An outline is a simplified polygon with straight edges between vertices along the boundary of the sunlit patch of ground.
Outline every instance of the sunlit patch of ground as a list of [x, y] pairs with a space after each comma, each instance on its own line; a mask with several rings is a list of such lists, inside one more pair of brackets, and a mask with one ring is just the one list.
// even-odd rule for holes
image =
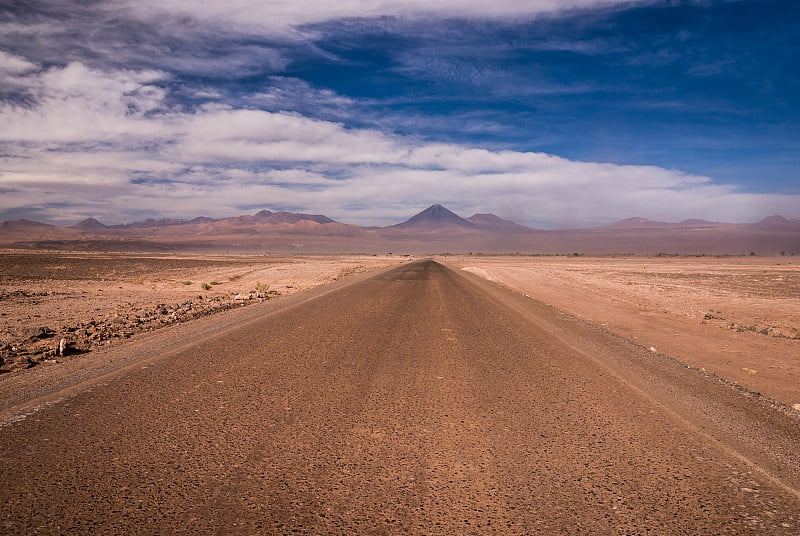
[[484, 278], [495, 281], [620, 334], [642, 345], [673, 357], [692, 366], [705, 369], [790, 405], [800, 403], [800, 260], [790, 257], [763, 258], [743, 257], [618, 257], [446, 257], [444, 261]]

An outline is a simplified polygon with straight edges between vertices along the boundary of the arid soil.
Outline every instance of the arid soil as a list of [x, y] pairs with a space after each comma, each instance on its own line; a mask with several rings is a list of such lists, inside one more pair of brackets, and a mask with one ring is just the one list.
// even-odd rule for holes
[[546, 305], [472, 275], [428, 260], [363, 274], [304, 292], [154, 331], [61, 365], [41, 365], [0, 380], [0, 533], [49, 535], [184, 534], [288, 534], [543, 535], [797, 535], [800, 527], [800, 413], [731, 386]]
[[668, 355], [690, 366], [707, 370], [721, 377], [789, 405], [800, 404], [800, 261], [790, 257], [761, 258], [755, 257], [650, 257], [487, 257], [445, 257], [447, 263], [504, 285], [619, 334], [655, 352]]
[[[578, 316], [649, 348], [791, 405], [800, 404], [800, 262], [791, 257], [762, 258], [666, 257], [450, 257], [441, 260]], [[72, 359], [97, 347], [110, 345], [139, 333], [223, 310], [272, 299], [340, 279], [353, 274], [407, 260], [401, 257], [365, 256], [162, 255], [3, 251], [0, 255], [0, 373], [21, 370], [45, 361]]]
[[31, 367], [44, 361], [69, 359], [98, 347], [109, 345], [138, 333], [199, 317], [218, 311], [268, 300], [334, 281], [353, 274], [401, 262], [403, 258], [382, 256], [258, 256], [114, 254], [62, 252], [27, 252], [7, 250], [0, 252], [0, 372], [9, 372]]

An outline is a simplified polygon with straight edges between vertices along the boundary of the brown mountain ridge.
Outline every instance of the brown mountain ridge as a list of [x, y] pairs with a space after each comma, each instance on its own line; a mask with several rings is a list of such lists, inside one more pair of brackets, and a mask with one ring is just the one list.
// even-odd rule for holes
[[774, 215], [755, 223], [719, 223], [696, 219], [673, 223], [654, 221], [644, 218], [630, 218], [605, 226], [584, 229], [538, 230], [503, 219], [493, 214], [475, 214], [465, 219], [440, 204], [435, 204], [398, 224], [385, 227], [362, 227], [338, 222], [326, 216], [282, 211], [262, 210], [254, 214], [217, 219], [206, 217], [190, 219], [154, 219], [115, 225], [106, 225], [93, 218], [88, 218], [68, 228], [26, 220], [10, 220], [0, 224], [0, 248], [15, 248], [70, 250], [240, 252], [308, 252], [331, 253], [360, 252], [378, 253], [399, 252], [408, 253], [465, 252], [551, 254], [653, 254], [790, 255], [800, 253], [800, 220]]

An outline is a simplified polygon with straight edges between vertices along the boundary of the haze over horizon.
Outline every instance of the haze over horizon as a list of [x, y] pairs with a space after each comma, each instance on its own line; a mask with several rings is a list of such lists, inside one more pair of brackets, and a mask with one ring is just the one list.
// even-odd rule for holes
[[602, 225], [634, 216], [676, 222], [693, 218], [731, 222], [754, 222], [773, 214], [800, 218], [800, 75], [797, 71], [800, 5], [786, 1], [720, 0], [679, 2], [594, 0], [511, 2], [436, 1], [391, 3], [363, 0], [322, 7], [313, 2], [232, 0], [224, 6], [187, 0], [33, 1], [0, 9], [0, 220], [25, 218], [63, 225], [93, 217], [109, 224], [153, 218], [228, 217], [264, 209], [323, 214], [341, 222], [365, 226], [394, 224], [437, 202], [460, 214], [489, 213], [532, 227], [549, 228]]

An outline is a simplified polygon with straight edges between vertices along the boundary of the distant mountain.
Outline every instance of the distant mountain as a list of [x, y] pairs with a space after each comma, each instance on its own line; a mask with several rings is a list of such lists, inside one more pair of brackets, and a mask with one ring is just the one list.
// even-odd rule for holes
[[255, 214], [219, 219], [200, 217], [192, 219], [153, 219], [117, 226], [106, 226], [91, 217], [68, 228], [27, 220], [13, 220], [0, 223], [0, 248], [74, 250], [232, 252], [303, 252], [336, 253], [351, 251], [378, 253], [482, 252], [489, 253], [513, 252], [550, 254], [579, 253], [689, 254], [762, 255], [800, 255], [800, 221], [773, 215], [756, 223], [716, 223], [697, 219], [674, 223], [652, 221], [645, 218], [630, 218], [607, 226], [584, 229], [533, 230], [490, 214], [476, 214], [465, 220], [438, 203], [395, 226], [366, 228], [336, 222], [326, 216], [264, 210]]
[[508, 220], [503, 219], [491, 213], [480, 214], [479, 212], [466, 219], [479, 227], [495, 230], [520, 231], [530, 231], [533, 230], [529, 228]]
[[167, 218], [158, 219], [149, 218], [139, 222], [121, 224], [110, 226], [110, 228], [117, 229], [141, 229], [157, 227], [163, 227], [177, 225], [183, 225], [188, 224], [191, 220]]
[[0, 247], [8, 247], [15, 248], [21, 245], [26, 248], [30, 247], [48, 249], [49, 247], [43, 244], [36, 244], [32, 246], [19, 244], [25, 241], [55, 241], [75, 239], [81, 235], [81, 231], [74, 229], [57, 226], [24, 219], [17, 219], [0, 223]]
[[84, 220], [69, 227], [73, 229], [87, 231], [93, 231], [107, 229], [108, 227], [97, 220], [93, 218], [88, 218]]
[[627, 218], [611, 224], [605, 227], [617, 229], [632, 229], [655, 228], [662, 228], [666, 226], [672, 225], [664, 222], [653, 221], [646, 218], [638, 217], [633, 217], [631, 218]]
[[39, 232], [57, 229], [57, 226], [24, 219], [20, 219], [16, 220], [11, 220], [3, 222], [0, 226], [0, 230], [8, 232]]
[[795, 219], [790, 220], [778, 215], [774, 215], [766, 218], [757, 223], [751, 224], [751, 227], [762, 230], [800, 230], [800, 220]]
[[197, 217], [192, 219], [187, 222], [187, 224], [199, 224], [212, 223], [216, 221], [218, 221], [213, 218], [208, 217], [204, 217], [200, 216], [202, 217]]
[[665, 230], [674, 229], [672, 230], [699, 228], [708, 228], [723, 225], [727, 225], [700, 219], [690, 219], [684, 220], [678, 223], [655, 221], [640, 217], [633, 217], [619, 221], [597, 229], [614, 229], [637, 230]]
[[314, 221], [318, 223], [334, 223], [334, 220], [322, 215], [315, 215], [286, 212], [274, 212], [267, 210], [262, 210], [253, 215], [247, 215], [218, 219], [207, 217], [198, 217], [191, 219], [176, 219], [172, 218], [154, 219], [150, 218], [143, 221], [112, 226], [110, 227], [116, 229], [143, 229], [184, 225], [207, 224], [221, 222], [239, 224], [267, 223], [274, 224], [293, 224], [305, 220]]
[[335, 223], [335, 221], [323, 215], [313, 215], [301, 213], [295, 213], [283, 211], [276, 212], [272, 212], [268, 210], [262, 210], [254, 215], [258, 222], [277, 224], [293, 224], [304, 220], [316, 222], [322, 224], [331, 223]]
[[765, 231], [800, 231], [800, 220], [796, 219], [791, 220], [778, 215], [774, 215], [765, 218], [757, 223], [739, 224], [712, 222], [701, 219], [689, 219], [676, 223], [661, 222], [639, 217], [628, 218], [598, 229], [652, 230], [656, 229], [667, 230], [672, 229], [676, 230], [690, 228], [714, 228], [721, 229], [738, 225], [742, 225], [751, 229]]
[[447, 227], [458, 227], [474, 229], [478, 227], [475, 224], [457, 215], [440, 204], [434, 204], [405, 221], [401, 223], [390, 227], [396, 229], [411, 229], [432, 230]]
[[703, 226], [716, 225], [716, 223], [701, 219], [686, 219], [688, 220], [681, 221], [679, 225], [684, 226]]

